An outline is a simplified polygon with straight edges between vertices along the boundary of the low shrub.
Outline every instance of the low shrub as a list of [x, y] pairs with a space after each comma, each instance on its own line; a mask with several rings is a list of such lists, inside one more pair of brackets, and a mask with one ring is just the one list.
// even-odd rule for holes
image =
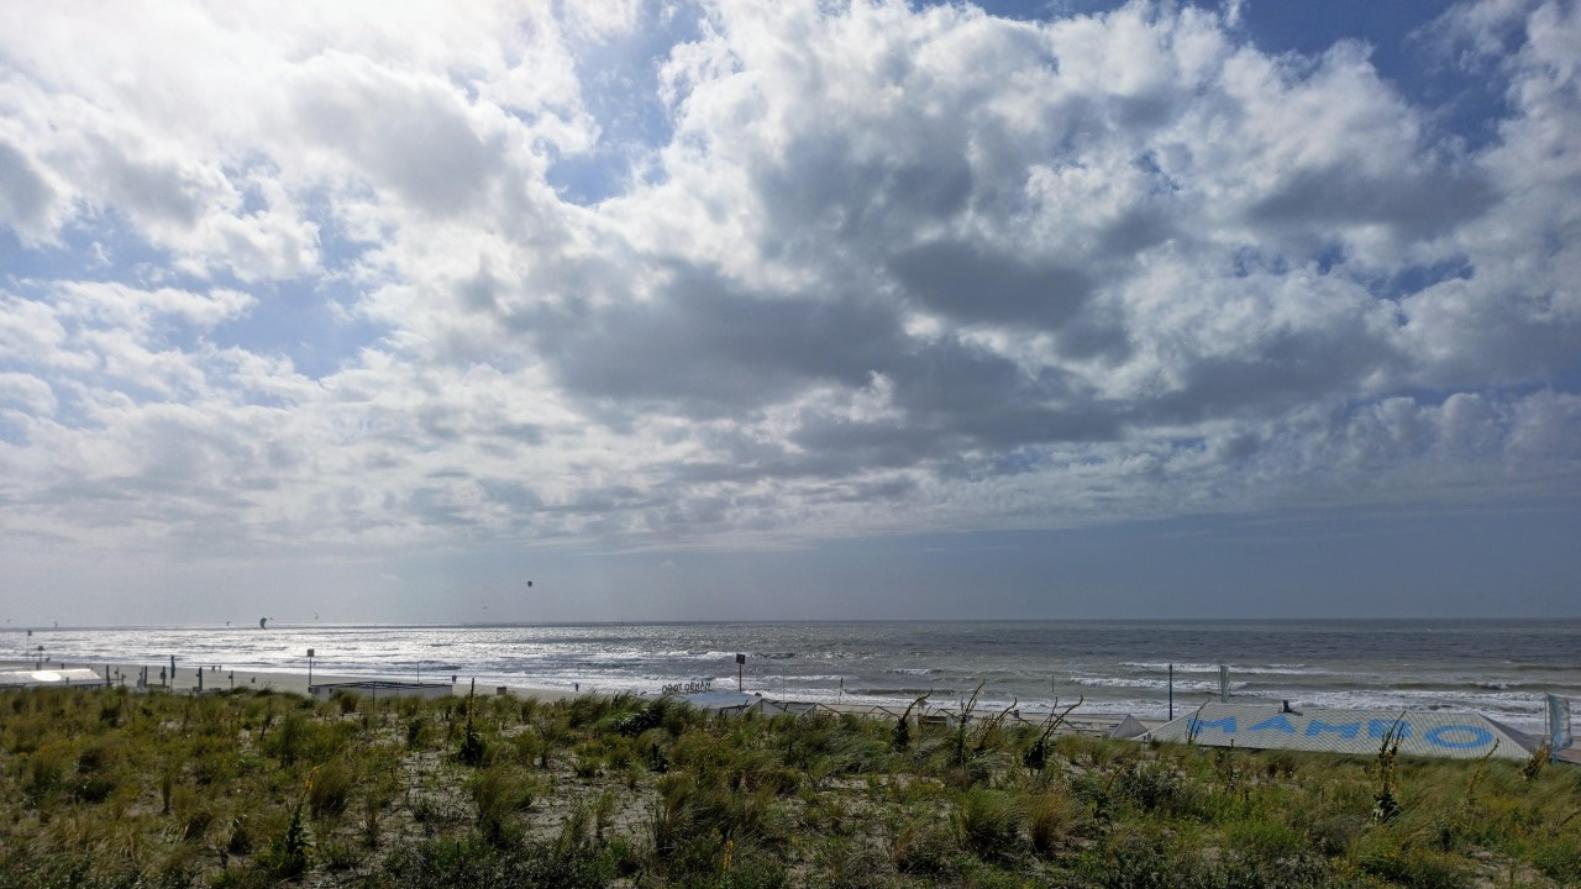
[[530, 808], [534, 797], [534, 787], [513, 767], [496, 765], [479, 770], [470, 784], [470, 793], [474, 806], [479, 833], [486, 842], [495, 845], [502, 845], [512, 838], [510, 819], [515, 813]]
[[1071, 795], [1055, 791], [1047, 791], [1033, 796], [1027, 806], [1028, 835], [1033, 849], [1041, 855], [1050, 856], [1066, 843], [1081, 814], [1081, 806]]
[[896, 869], [902, 873], [919, 876], [943, 878], [955, 874], [958, 869], [957, 859], [962, 851], [958, 835], [946, 825], [934, 821], [918, 820], [907, 823], [897, 832], [893, 849], [893, 862]]
[[503, 886], [518, 889], [590, 889], [607, 885], [614, 873], [613, 859], [585, 851], [561, 856], [549, 845], [527, 844], [501, 848], [493, 846], [476, 837], [435, 839], [395, 851], [384, 862], [384, 884], [395, 889], [498, 889]]
[[1021, 848], [1024, 814], [1014, 799], [1008, 793], [978, 788], [966, 792], [960, 799], [956, 815], [956, 824], [963, 844], [983, 860], [1001, 860], [1009, 857]]
[[1384, 828], [1373, 828], [1355, 844], [1354, 852], [1357, 865], [1365, 872], [1414, 889], [1461, 889], [1472, 885], [1472, 870], [1467, 862], [1455, 856], [1420, 846]]
[[356, 781], [355, 771], [344, 759], [336, 758], [315, 770], [310, 778], [308, 792], [308, 804], [313, 819], [338, 818], [345, 810]]

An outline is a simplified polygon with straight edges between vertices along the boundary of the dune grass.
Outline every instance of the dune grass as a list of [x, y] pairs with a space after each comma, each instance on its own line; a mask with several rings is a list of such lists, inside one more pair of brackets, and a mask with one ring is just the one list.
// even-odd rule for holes
[[585, 697], [551, 704], [500, 697], [435, 701], [343, 699], [326, 702], [248, 691], [198, 697], [105, 690], [33, 690], [0, 694], [0, 887], [268, 886], [569, 887], [617, 885], [653, 887], [908, 886], [1252, 887], [1347, 886], [1478, 887], [1581, 885], [1581, 768], [1228, 751], [1104, 741], [982, 720], [960, 727], [891, 723], [852, 717], [717, 718], [663, 699]]

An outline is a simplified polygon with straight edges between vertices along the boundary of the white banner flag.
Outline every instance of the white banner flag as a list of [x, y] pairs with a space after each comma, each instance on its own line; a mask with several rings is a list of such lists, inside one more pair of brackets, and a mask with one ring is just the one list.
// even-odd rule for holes
[[1547, 698], [1547, 705], [1549, 732], [1549, 740], [1552, 750], [1556, 752], [1570, 747], [1574, 741], [1571, 727], [1570, 704], [1567, 698], [1549, 694]]

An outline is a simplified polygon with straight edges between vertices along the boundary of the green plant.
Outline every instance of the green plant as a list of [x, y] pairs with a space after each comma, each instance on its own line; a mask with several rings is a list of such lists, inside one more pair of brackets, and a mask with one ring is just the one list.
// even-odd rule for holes
[[1521, 772], [1524, 779], [1528, 784], [1535, 781], [1541, 774], [1552, 757], [1552, 750], [1548, 741], [1544, 739], [1531, 753], [1522, 766]]
[[362, 830], [364, 844], [370, 849], [379, 847], [381, 837], [381, 822], [384, 811], [394, 796], [394, 788], [391, 781], [375, 780], [370, 782], [366, 792], [362, 795]]
[[964, 765], [967, 758], [967, 749], [968, 727], [981, 692], [987, 682], [980, 682], [963, 705], [956, 721], [956, 727], [953, 736], [951, 763], [956, 766]]
[[1027, 807], [1028, 833], [1033, 849], [1045, 857], [1051, 856], [1068, 840], [1080, 817], [1080, 806], [1071, 796], [1053, 791], [1046, 791], [1035, 796]]
[[356, 777], [352, 767], [343, 759], [337, 758], [314, 770], [308, 793], [308, 803], [311, 814], [314, 820], [337, 817], [345, 811]]
[[902, 873], [920, 876], [940, 878], [952, 875], [958, 870], [957, 858], [962, 852], [958, 834], [945, 825], [929, 820], [913, 820], [904, 825], [896, 834], [892, 857], [895, 868]]
[[1001, 860], [1013, 854], [1021, 845], [1024, 814], [1010, 795], [1002, 791], [975, 788], [963, 794], [957, 809], [956, 824], [964, 845], [984, 860]]
[[515, 812], [529, 808], [533, 799], [532, 786], [510, 767], [496, 765], [479, 770], [472, 780], [470, 787], [479, 832], [488, 843], [501, 845], [511, 840], [510, 819]]
[[1022, 764], [1034, 774], [1040, 774], [1046, 766], [1050, 747], [1050, 739], [1071, 713], [1085, 702], [1083, 696], [1063, 711], [1058, 711], [1056, 702], [1055, 709], [1040, 727], [1033, 743], [1022, 753]]
[[350, 715], [357, 711], [359, 704], [359, 695], [345, 690], [335, 692], [332, 701], [341, 715]]
[[458, 761], [465, 765], [475, 767], [483, 765], [486, 754], [486, 746], [481, 734], [477, 730], [474, 718], [474, 696], [469, 695], [467, 702], [467, 717], [462, 742], [457, 754]]
[[277, 877], [288, 878], [296, 878], [304, 874], [308, 867], [311, 844], [303, 817], [303, 806], [300, 802], [293, 807], [286, 830], [277, 840], [273, 849], [272, 870]]
[[925, 694], [913, 700], [897, 720], [892, 730], [891, 739], [891, 748], [898, 752], [903, 752], [909, 748], [911, 735], [910, 726], [911, 715], [914, 709], [924, 704], [929, 696]]
[[236, 815], [231, 821], [229, 835], [223, 849], [230, 854], [239, 856], [250, 854], [254, 846], [254, 839], [247, 814]]
[[1398, 718], [1392, 727], [1383, 735], [1378, 753], [1375, 759], [1375, 770], [1378, 783], [1378, 789], [1374, 796], [1372, 815], [1373, 820], [1380, 823], [1387, 823], [1395, 819], [1401, 813], [1401, 807], [1395, 795], [1396, 763], [1400, 743], [1402, 739], [1400, 732], [1401, 722]]
[[1471, 885], [1471, 869], [1467, 863], [1456, 856], [1422, 847], [1394, 833], [1374, 830], [1359, 842], [1356, 856], [1359, 866], [1363, 871], [1415, 889], [1460, 889]]
[[1180, 774], [1164, 763], [1156, 761], [1130, 760], [1114, 775], [1113, 786], [1116, 795], [1128, 800], [1147, 813], [1173, 808], [1186, 793], [1185, 782]]

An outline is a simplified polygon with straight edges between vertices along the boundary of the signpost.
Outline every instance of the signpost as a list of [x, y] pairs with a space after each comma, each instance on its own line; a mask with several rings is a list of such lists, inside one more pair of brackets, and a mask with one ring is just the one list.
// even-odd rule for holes
[[735, 658], [738, 669], [738, 692], [744, 692], [744, 681], [743, 677], [744, 665], [746, 658], [745, 654], [737, 653]]
[[1174, 717], [1173, 710], [1173, 664], [1168, 664], [1168, 718], [1172, 721]]
[[313, 661], [315, 654], [314, 648], [307, 649], [308, 669], [308, 680], [309, 692], [311, 695], [313, 667]]

